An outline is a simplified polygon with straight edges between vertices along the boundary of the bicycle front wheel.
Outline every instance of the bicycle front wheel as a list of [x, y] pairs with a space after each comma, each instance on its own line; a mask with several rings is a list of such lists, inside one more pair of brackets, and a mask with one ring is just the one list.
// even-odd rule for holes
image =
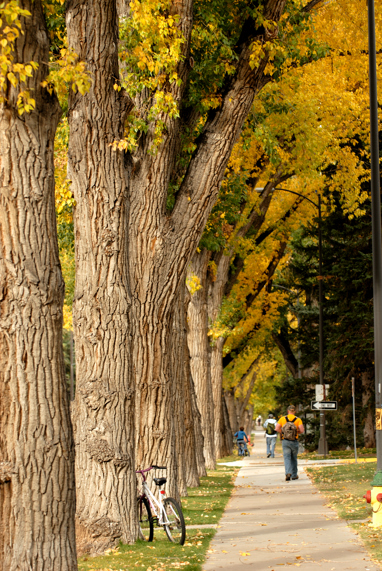
[[183, 545], [185, 541], [186, 535], [186, 530], [185, 523], [181, 507], [175, 499], [169, 497], [164, 500], [164, 508], [169, 524], [163, 526], [168, 538], [171, 542]]
[[137, 499], [137, 505], [139, 528], [139, 537], [141, 540], [150, 542], [153, 541], [154, 530], [154, 526], [152, 517], [151, 512], [150, 505], [146, 497], [143, 496]]

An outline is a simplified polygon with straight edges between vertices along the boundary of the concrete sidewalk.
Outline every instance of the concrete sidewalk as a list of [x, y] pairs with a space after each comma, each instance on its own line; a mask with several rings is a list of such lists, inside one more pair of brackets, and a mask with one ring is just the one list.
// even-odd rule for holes
[[236, 480], [236, 487], [220, 522], [217, 533], [211, 545], [207, 560], [203, 567], [203, 571], [216, 571], [221, 569], [236, 571], [245, 567], [258, 571], [278, 570], [283, 565], [300, 567], [301, 571], [319, 570], [326, 571], [381, 571], [381, 566], [372, 563], [358, 536], [343, 521], [338, 519], [334, 511], [324, 506], [325, 499], [311, 483], [299, 463], [299, 480], [286, 482], [282, 457], [279, 453], [274, 459], [267, 459], [265, 452], [265, 440], [262, 433], [257, 432], [251, 458], [245, 459]]

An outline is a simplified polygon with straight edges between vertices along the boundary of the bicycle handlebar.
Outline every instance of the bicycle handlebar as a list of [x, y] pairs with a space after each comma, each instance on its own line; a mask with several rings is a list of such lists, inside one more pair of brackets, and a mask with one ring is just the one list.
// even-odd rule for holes
[[149, 471], [153, 469], [162, 469], [166, 470], [167, 468], [162, 466], [152, 465], [152, 466], [146, 469], [138, 470], [137, 469], [136, 473], [140, 473], [142, 474]]
[[137, 470], [136, 473], [144, 473], [149, 471], [153, 468], [151, 467], [149, 467], [149, 468], [141, 470]]

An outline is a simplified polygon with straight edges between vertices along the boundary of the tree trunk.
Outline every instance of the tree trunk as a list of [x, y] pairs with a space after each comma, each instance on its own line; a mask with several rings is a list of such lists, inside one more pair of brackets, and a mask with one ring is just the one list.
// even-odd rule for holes
[[233, 435], [238, 429], [237, 419], [236, 404], [234, 394], [234, 389], [230, 389], [232, 390], [224, 391], [224, 396], [227, 408], [231, 428]]
[[224, 428], [223, 437], [223, 457], [231, 455], [233, 450], [233, 434], [230, 423], [228, 411], [224, 395], [222, 395], [223, 424]]
[[[199, 411], [197, 407], [190, 367], [190, 358], [187, 339], [187, 317], [188, 305], [190, 301], [190, 295], [182, 283], [182, 290], [184, 298], [183, 311], [183, 321], [185, 329], [185, 335], [183, 341], [184, 375], [183, 379], [184, 387], [184, 441], [180, 438], [184, 452], [186, 483], [187, 487], [197, 487], [200, 485], [198, 465], [198, 458], [201, 465], [200, 469], [204, 476], [205, 466], [203, 451], [204, 443], [201, 428], [201, 419]], [[194, 412], [193, 399], [195, 402], [196, 411]], [[197, 445], [199, 449], [197, 453]]]
[[252, 431], [253, 425], [253, 407], [251, 404], [246, 411], [245, 424], [245, 430], [248, 436], [249, 438], [250, 436]]
[[[195, 443], [195, 449], [196, 467], [198, 478], [198, 486], [199, 484], [199, 477], [203, 477], [207, 475], [206, 465], [204, 455], [204, 439], [202, 429], [201, 415], [197, 403], [195, 388], [191, 372], [191, 359], [187, 340], [185, 349], [186, 351], [186, 371], [188, 376], [189, 382], [187, 386], [189, 393], [190, 404], [187, 405], [186, 411], [189, 411], [189, 405], [192, 411], [186, 413], [191, 415], [190, 424], [192, 425]], [[184, 287], [186, 303], [185, 312], [187, 337], [188, 339], [188, 322], [187, 317], [188, 307], [191, 297], [187, 289]], [[194, 485], [187, 482], [188, 487]], [[196, 482], [196, 478], [195, 475], [193, 480], [189, 480]], [[187, 415], [185, 419], [189, 418]]]
[[[214, 414], [214, 428], [216, 457], [221, 458], [225, 455], [224, 436], [224, 424], [222, 403], [223, 387], [223, 363], [222, 361], [225, 338], [221, 337], [212, 343], [210, 350], [211, 376], [211, 382], [213, 394]], [[224, 291], [228, 278], [230, 259], [232, 255], [232, 249], [227, 255], [221, 252], [218, 256], [216, 261], [217, 263], [216, 274], [213, 279], [210, 275], [208, 282], [208, 298], [208, 321], [211, 327], [217, 318], [221, 307]]]
[[76, 348], [77, 391], [72, 416], [75, 429], [77, 497], [77, 544], [81, 552], [102, 550], [121, 541], [128, 543], [135, 541], [137, 534], [135, 459], [134, 450], [134, 388], [131, 377], [131, 332], [129, 328], [130, 296], [128, 277], [128, 242], [127, 237], [128, 215], [128, 190], [123, 153], [111, 149], [110, 144], [123, 136], [125, 119], [129, 102], [122, 92], [115, 91], [113, 87], [118, 78], [118, 26], [115, 0], [96, 0], [90, 3], [79, 0], [69, 0], [67, 8], [67, 22], [69, 45], [85, 62], [93, 80], [90, 91], [84, 96], [72, 94], [70, 100], [70, 116], [69, 168], [76, 205], [74, 217], [76, 244], [76, 284], [73, 314]]
[[19, 117], [17, 110], [18, 89], [7, 86], [7, 101], [0, 109], [0, 176], [1, 194], [0, 217], [0, 347], [1, 353], [0, 376], [0, 571], [73, 571], [77, 569], [74, 520], [75, 510], [74, 451], [69, 411], [69, 400], [65, 377], [62, 338], [64, 285], [59, 262], [55, 210], [53, 149], [55, 132], [61, 112], [55, 95], [50, 95], [41, 85], [48, 72], [46, 63], [49, 59], [49, 38], [40, 0], [25, 1], [19, 4], [31, 13], [30, 17], [22, 19], [23, 32], [15, 42], [14, 63], [26, 64], [33, 60], [40, 65], [26, 84], [36, 102], [36, 109]]
[[189, 377], [190, 381], [190, 388], [192, 409], [193, 419], [193, 423], [195, 435], [195, 448], [197, 468], [198, 473], [199, 477], [203, 477], [207, 475], [207, 471], [206, 466], [204, 455], [204, 439], [202, 430], [202, 426], [201, 415], [197, 403], [197, 399], [194, 385], [191, 373]]
[[368, 371], [364, 371], [361, 376], [362, 388], [362, 404], [363, 410], [366, 410], [366, 416], [364, 422], [363, 435], [364, 433], [364, 446], [367, 448], [373, 448], [376, 446], [374, 417], [374, 405], [372, 397], [374, 386], [374, 376]]
[[188, 307], [188, 343], [191, 360], [191, 372], [194, 382], [198, 405], [201, 415], [204, 440], [204, 455], [207, 469], [214, 469], [216, 460], [214, 438], [215, 429], [214, 416], [214, 396], [212, 391], [209, 356], [208, 337], [207, 291], [206, 282], [207, 270], [210, 257], [210, 252], [204, 249], [201, 253], [195, 253], [188, 269], [187, 279], [189, 283], [195, 275], [199, 279], [201, 287], [191, 295], [191, 300]]
[[211, 376], [211, 381], [213, 394], [214, 414], [214, 427], [215, 443], [216, 457], [219, 458], [225, 456], [224, 435], [224, 424], [222, 402], [222, 393], [223, 371], [222, 354], [225, 338], [221, 337], [215, 341], [210, 350]]
[[[184, 288], [182, 283], [178, 293], [178, 298], [175, 306], [173, 318], [173, 325], [171, 339], [171, 380], [173, 392], [172, 396], [174, 413], [174, 438], [177, 462], [179, 492], [180, 496], [187, 496], [185, 445], [185, 441], [187, 429], [186, 423], [185, 412], [186, 405], [185, 403], [188, 380], [185, 367], [185, 346], [187, 342], [187, 336], [185, 322], [185, 311]], [[195, 454], [195, 442], [188, 442], [192, 447]], [[195, 460], [195, 469], [196, 467], [196, 458]]]

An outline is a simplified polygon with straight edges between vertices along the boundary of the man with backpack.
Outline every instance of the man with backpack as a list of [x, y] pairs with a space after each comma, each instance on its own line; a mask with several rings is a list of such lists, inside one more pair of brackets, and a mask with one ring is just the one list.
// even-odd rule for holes
[[299, 478], [297, 465], [298, 447], [298, 435], [304, 433], [304, 427], [301, 419], [295, 416], [295, 407], [291, 404], [288, 408], [287, 415], [280, 418], [275, 427], [276, 431], [281, 434], [285, 471], [285, 481], [296, 480]]
[[270, 413], [267, 420], [264, 422], [263, 426], [265, 429], [266, 444], [267, 452], [267, 458], [272, 457], [274, 458], [274, 454], [275, 446], [277, 438], [277, 433], [275, 428], [276, 422], [274, 418], [273, 414]]

